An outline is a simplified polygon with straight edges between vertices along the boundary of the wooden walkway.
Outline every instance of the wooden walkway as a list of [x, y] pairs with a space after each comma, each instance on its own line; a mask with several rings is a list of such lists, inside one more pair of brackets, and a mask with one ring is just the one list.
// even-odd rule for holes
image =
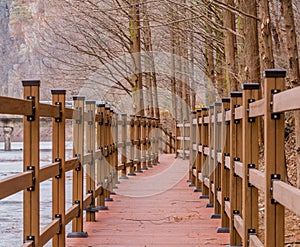
[[[119, 188], [115, 190], [117, 195], [112, 196], [115, 201], [107, 203], [109, 210], [99, 212], [96, 218], [96, 222], [84, 222], [84, 230], [89, 233], [89, 237], [84, 239], [67, 239], [67, 246], [84, 246], [88, 247], [95, 246], [208, 246], [223, 246], [229, 243], [229, 234], [216, 234], [216, 228], [220, 226], [220, 220], [216, 219], [210, 219], [210, 216], [213, 212], [211, 208], [205, 208], [208, 200], [199, 198], [200, 193], [194, 193], [193, 188], [189, 188], [187, 181], [188, 161], [184, 161], [180, 159], [175, 160], [173, 155], [162, 155], [160, 158], [160, 164], [153, 168], [128, 180], [122, 180]], [[133, 191], [137, 188], [137, 192]]]

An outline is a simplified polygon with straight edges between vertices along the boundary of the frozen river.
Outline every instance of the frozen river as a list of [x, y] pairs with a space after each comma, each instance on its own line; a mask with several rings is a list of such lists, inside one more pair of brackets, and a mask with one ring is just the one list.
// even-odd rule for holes
[[[21, 246], [23, 235], [22, 231], [23, 225], [23, 191], [18, 193], [0, 201], [0, 247]], [[23, 171], [23, 158], [22, 143], [12, 143], [12, 147], [13, 151], [6, 152], [4, 151], [0, 151], [0, 179], [4, 179], [17, 174]], [[51, 222], [52, 206], [52, 186], [51, 179], [41, 183], [40, 192], [41, 197], [40, 212], [41, 230], [49, 223]], [[40, 150], [41, 167], [51, 163], [51, 142], [41, 142], [41, 152]], [[67, 203], [66, 208], [71, 207], [71, 173], [67, 173], [66, 191], [67, 193]], [[72, 142], [67, 143], [67, 150], [66, 154], [68, 159], [72, 157]], [[0, 150], [4, 149], [3, 143], [0, 143]], [[66, 231], [70, 231], [71, 224], [69, 224]], [[49, 243], [48, 246], [52, 246]]]

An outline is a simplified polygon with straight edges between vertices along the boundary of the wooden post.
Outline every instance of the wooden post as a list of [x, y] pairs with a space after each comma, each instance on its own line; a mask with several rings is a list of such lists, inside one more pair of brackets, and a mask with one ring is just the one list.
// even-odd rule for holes
[[87, 237], [87, 233], [83, 231], [83, 178], [84, 180], [83, 172], [83, 168], [84, 162], [83, 158], [84, 152], [84, 102], [85, 98], [80, 96], [73, 97], [74, 103], [74, 109], [79, 111], [81, 116], [80, 120], [76, 120], [73, 125], [73, 152], [74, 156], [80, 160], [80, 164], [73, 172], [73, 203], [79, 205], [79, 211], [76, 217], [72, 222], [72, 233], [68, 233], [68, 237], [76, 237], [80, 238], [83, 237]]
[[97, 105], [97, 110], [101, 117], [100, 121], [97, 126], [97, 146], [100, 151], [101, 149], [101, 155], [99, 159], [98, 161], [97, 159], [97, 186], [101, 186], [102, 190], [100, 195], [97, 200], [97, 209], [102, 210], [107, 210], [108, 208], [105, 204], [105, 196], [106, 194], [104, 186], [105, 178], [105, 172], [104, 174], [105, 168], [105, 163], [104, 150], [105, 138], [104, 134], [105, 126], [104, 124], [105, 120], [105, 103], [101, 103]]
[[61, 114], [60, 118], [52, 119], [52, 162], [60, 162], [60, 171], [59, 175], [52, 179], [52, 219], [61, 218], [61, 228], [59, 234], [55, 235], [52, 241], [52, 245], [55, 247], [65, 246], [65, 205], [66, 201], [65, 184], [65, 135], [66, 124], [65, 113], [65, 97], [66, 91], [61, 89], [55, 89], [51, 90], [52, 96], [52, 104], [60, 107]]
[[214, 105], [211, 105], [209, 108], [209, 113], [208, 140], [209, 155], [208, 156], [209, 163], [208, 167], [208, 171], [209, 185], [208, 189], [209, 191], [209, 203], [205, 206], [208, 207], [214, 207], [214, 196], [213, 192], [212, 187], [214, 183], [214, 166], [215, 168], [214, 160], [214, 156], [213, 154], [215, 149], [214, 144], [215, 135], [214, 132], [214, 126], [215, 124], [213, 120], [214, 120]]
[[199, 148], [201, 153], [200, 159], [201, 161], [201, 169], [202, 167], [201, 174], [202, 190], [202, 194], [200, 197], [200, 199], [208, 199], [209, 197], [209, 191], [207, 186], [205, 185], [204, 180], [204, 179], [208, 177], [208, 168], [207, 170], [208, 164], [208, 160], [205, 154], [204, 153], [204, 148], [207, 147], [208, 147], [208, 124], [205, 124], [204, 121], [204, 117], [207, 117], [208, 115], [208, 108], [202, 108], [201, 113], [201, 134], [200, 132], [201, 140], [201, 148]]
[[106, 115], [105, 122], [105, 128], [104, 132], [105, 140], [105, 172], [104, 170], [105, 178], [105, 190], [106, 188], [105, 195], [105, 201], [113, 201], [113, 200], [110, 196], [110, 195], [112, 191], [112, 176], [113, 172], [112, 155], [112, 137], [111, 133], [112, 115], [111, 107], [107, 106], [105, 108], [105, 117]]
[[118, 149], [118, 113], [114, 112], [113, 119], [113, 148], [114, 172], [114, 184], [113, 189], [118, 189], [117, 184], [119, 184], [118, 176], [119, 170], [119, 166]]
[[182, 123], [182, 134], [183, 132], [182, 138], [183, 138], [181, 143], [182, 149], [182, 158], [185, 159], [186, 159], [186, 140], [185, 140], [187, 135], [187, 131], [185, 126], [186, 126], [187, 121], [185, 118]]
[[201, 164], [201, 152], [199, 152], [199, 148], [201, 144], [201, 126], [200, 119], [201, 115], [201, 111], [199, 108], [196, 113], [196, 142], [195, 140], [196, 148], [195, 155], [196, 155], [195, 159], [196, 165], [196, 179], [195, 184], [196, 188], [195, 188], [194, 192], [202, 192], [202, 183], [200, 179], [199, 172], [200, 174], [202, 169]]
[[258, 100], [259, 83], [245, 83], [243, 86], [243, 103], [244, 109], [243, 113], [242, 128], [243, 141], [242, 162], [244, 166], [243, 193], [242, 217], [244, 224], [244, 235], [243, 237], [244, 241], [244, 245], [247, 246], [249, 239], [249, 234], [257, 233], [258, 227], [258, 189], [251, 185], [249, 181], [249, 169], [258, 168], [258, 145], [259, 147], [258, 138], [258, 119], [253, 118], [249, 118], [249, 111], [247, 111], [251, 102]]
[[130, 159], [131, 165], [129, 171], [128, 176], [136, 176], [134, 166], [134, 157], [135, 149], [134, 145], [135, 141], [134, 132], [135, 121], [135, 117], [134, 115], [130, 115], [130, 134], [129, 132], [130, 136], [129, 137], [131, 142], [130, 149]]
[[33, 241], [35, 246], [39, 246], [40, 232], [40, 200], [39, 169], [40, 169], [39, 164], [40, 160], [39, 151], [40, 122], [39, 115], [39, 102], [40, 98], [39, 94], [40, 80], [26, 80], [22, 82], [24, 89], [24, 99], [32, 101], [32, 116], [24, 116], [24, 129], [23, 127], [24, 135], [24, 150], [23, 152], [24, 156], [23, 165], [24, 171], [32, 171], [33, 178], [33, 182], [31, 187], [24, 191], [23, 216], [24, 219], [23, 224], [23, 242], [29, 241]]
[[146, 157], [146, 124], [147, 126], [146, 118], [147, 120], [146, 116], [142, 116], [141, 119], [141, 131], [140, 135], [141, 147], [141, 169], [144, 170], [148, 170], [147, 166]]
[[153, 168], [152, 157], [152, 150], [153, 148], [151, 135], [152, 133], [152, 117], [148, 117], [147, 120], [147, 133], [146, 131], [147, 135], [146, 137], [147, 139], [147, 167], [152, 168]]
[[264, 122], [265, 132], [264, 138], [265, 146], [264, 150], [265, 156], [265, 189], [265, 234], [265, 246], [271, 246], [278, 247], [284, 245], [284, 206], [277, 204], [275, 200], [272, 197], [272, 184], [274, 180], [285, 180], [285, 170], [284, 139], [284, 114], [272, 114], [272, 99], [274, 94], [284, 90], [285, 86], [285, 81], [286, 71], [275, 69], [273, 70], [265, 70], [265, 83], [264, 87], [265, 105], [265, 111]]
[[218, 192], [221, 191], [221, 167], [217, 159], [217, 153], [222, 151], [221, 150], [220, 143], [221, 133], [220, 129], [221, 125], [218, 121], [218, 115], [221, 111], [221, 107], [222, 103], [220, 102], [215, 102], [213, 116], [213, 132], [214, 136], [213, 139], [214, 143], [213, 146], [214, 148], [212, 152], [213, 160], [213, 179], [214, 183], [213, 190], [213, 196], [214, 214], [210, 217], [213, 218], [221, 218], [221, 206], [218, 200]]
[[175, 122], [175, 158], [178, 158], [179, 154], [178, 149], [179, 151], [180, 145], [180, 140], [178, 138], [180, 135], [180, 129], [178, 125], [179, 123], [177, 119]]
[[172, 140], [172, 132], [170, 132], [168, 133], [169, 145], [169, 149], [168, 153], [171, 154], [172, 152], [172, 145], [173, 147]]
[[195, 152], [193, 148], [194, 144], [196, 144], [196, 124], [193, 123], [194, 120], [196, 116], [196, 112], [194, 111], [193, 110], [190, 114], [190, 121], [189, 119], [190, 125], [190, 132], [189, 136], [190, 136], [189, 150], [190, 154], [189, 159], [189, 179], [191, 180], [191, 184], [189, 184], [189, 187], [194, 187], [196, 184], [196, 178], [193, 174], [193, 170], [197, 167], [194, 166], [196, 165], [195, 158]]
[[135, 145], [135, 156], [136, 168], [135, 173], [141, 173], [143, 172], [141, 168], [141, 115], [140, 117], [139, 115], [135, 117], [134, 135], [134, 139], [136, 144]]
[[225, 119], [226, 115], [226, 110], [227, 112], [230, 108], [230, 98], [222, 98], [222, 116], [221, 139], [221, 144], [222, 152], [221, 165], [220, 163], [221, 169], [221, 197], [222, 201], [221, 206], [221, 227], [217, 229], [218, 234], [219, 233], [228, 233], [229, 231], [229, 218], [225, 210], [225, 202], [228, 202], [229, 200], [230, 191], [229, 186], [230, 182], [229, 179], [230, 175], [230, 171], [225, 165], [225, 157], [229, 157], [230, 147], [230, 120], [228, 123]]
[[88, 194], [92, 194], [92, 202], [86, 210], [86, 221], [95, 221], [95, 200], [94, 196], [95, 194], [95, 163], [94, 157], [95, 151], [95, 114], [96, 102], [94, 101], [86, 101], [86, 110], [89, 116], [86, 127], [86, 153], [91, 154], [92, 156], [91, 161], [87, 163], [86, 164], [86, 193]]
[[158, 140], [160, 140], [159, 135], [159, 120], [157, 117], [155, 120], [155, 162], [154, 160], [155, 164], [159, 164], [158, 158], [159, 156], [160, 141]]
[[110, 113], [111, 111], [110, 119], [111, 117], [110, 130], [110, 151], [111, 161], [110, 165], [111, 169], [110, 177], [111, 185], [110, 193], [111, 195], [115, 195], [116, 193], [112, 190], [118, 188], [116, 184], [118, 183], [118, 160], [116, 156], [117, 151], [116, 144], [115, 144], [117, 140], [116, 131], [116, 127], [117, 127], [116, 123], [117, 115], [111, 108]]
[[127, 156], [127, 114], [123, 114], [121, 115], [122, 121], [122, 133], [121, 138], [122, 146], [121, 161], [122, 165], [124, 165], [123, 169], [121, 170], [121, 174], [120, 179], [128, 179], [127, 175], [126, 177], [127, 172], [126, 174], [127, 168], [126, 170]]
[[242, 246], [242, 240], [234, 226], [234, 215], [240, 215], [242, 207], [241, 203], [242, 199], [242, 183], [240, 178], [235, 175], [234, 166], [234, 161], [240, 161], [242, 154], [242, 126], [239, 120], [235, 120], [234, 117], [235, 108], [239, 107], [242, 103], [242, 92], [232, 92], [231, 94], [230, 111], [231, 109], [230, 131], [230, 135], [231, 139], [230, 144], [230, 208], [231, 212], [230, 219], [230, 246]]

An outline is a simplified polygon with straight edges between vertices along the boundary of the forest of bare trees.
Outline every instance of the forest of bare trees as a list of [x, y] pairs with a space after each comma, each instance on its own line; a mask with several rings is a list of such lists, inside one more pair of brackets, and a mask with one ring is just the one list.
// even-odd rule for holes
[[[299, 69], [297, 36], [300, 30], [298, 24], [300, 17], [298, 10], [300, 2], [289, 0], [259, 0], [255, 1], [237, 0], [165, 0], [161, 1], [153, 0], [75, 0], [40, 1], [41, 8], [45, 11], [39, 32], [42, 41], [39, 48], [44, 56], [44, 62], [48, 69], [55, 72], [57, 78], [69, 78], [79, 87], [85, 87], [92, 91], [98, 89], [108, 92], [103, 99], [113, 101], [112, 95], [122, 98], [128, 96], [132, 98], [132, 107], [135, 114], [145, 114], [159, 117], [160, 102], [166, 97], [170, 98], [171, 106], [170, 111], [174, 119], [181, 121], [188, 119], [189, 111], [218, 98], [225, 96], [231, 91], [240, 90], [243, 82], [262, 82], [263, 70], [271, 68], [285, 68], [287, 72], [287, 87], [299, 86]], [[295, 133], [298, 165], [300, 162], [300, 136], [299, 115], [297, 111], [288, 121], [295, 121], [295, 128], [289, 131]], [[157, 53], [169, 55], [167, 61], [159, 60]], [[161, 88], [170, 92], [168, 96], [158, 94]], [[167, 64], [168, 72], [161, 72], [162, 64]], [[300, 187], [300, 178], [297, 185]], [[215, 90], [217, 94], [210, 93]]]

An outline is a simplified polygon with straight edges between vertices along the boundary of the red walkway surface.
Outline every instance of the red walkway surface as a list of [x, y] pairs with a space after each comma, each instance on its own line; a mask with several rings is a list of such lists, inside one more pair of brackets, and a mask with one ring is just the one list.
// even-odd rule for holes
[[[214, 212], [211, 208], [205, 208], [208, 200], [198, 199], [201, 193], [194, 193], [192, 188], [188, 188], [187, 177], [188, 161], [177, 160], [175, 165], [173, 155], [162, 155], [160, 159], [161, 163], [145, 172], [127, 180], [122, 180], [118, 190], [116, 188], [117, 195], [112, 196], [114, 202], [107, 202], [109, 210], [97, 213], [97, 222], [84, 222], [85, 230], [89, 234], [88, 238], [82, 239], [67, 239], [67, 246], [143, 246], [207, 246], [211, 247], [218, 246], [223, 246], [229, 243], [229, 234], [216, 234], [216, 228], [220, 226], [220, 220], [216, 219], [210, 219], [210, 215]], [[144, 189], [141, 188], [144, 182], [153, 184], [144, 186]], [[133, 193], [134, 187], [139, 189], [137, 194]], [[158, 190], [159, 186], [165, 188], [165, 191]]]

